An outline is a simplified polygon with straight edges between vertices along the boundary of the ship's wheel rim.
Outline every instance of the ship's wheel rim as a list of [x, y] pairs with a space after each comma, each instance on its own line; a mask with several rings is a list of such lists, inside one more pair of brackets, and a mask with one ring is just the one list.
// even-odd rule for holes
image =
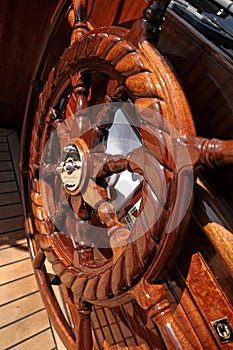
[[[47, 135], [42, 135], [45, 129], [43, 125], [51, 116], [51, 107], [55, 106], [68, 86], [69, 76], [78, 71], [88, 71], [93, 70], [108, 74], [118, 80], [119, 84], [124, 83], [135, 102], [144, 106], [151, 100], [155, 98], [155, 89], [158, 89], [156, 99], [160, 101], [165, 99], [167, 103], [172, 103], [175, 110], [171, 116], [168, 114], [164, 117], [179, 131], [195, 134], [190, 111], [182, 90], [174, 75], [157, 51], [146, 42], [137, 49], [123, 38], [115, 34], [111, 27], [106, 32], [94, 31], [88, 34], [65, 50], [58, 64], [51, 72], [40, 96], [39, 105], [35, 119], [33, 135], [31, 146], [31, 157], [30, 162], [31, 166], [32, 196], [34, 214], [37, 220], [41, 215], [44, 225], [39, 229], [40, 243], [48, 258], [55, 268], [56, 273], [60, 276], [62, 282], [75, 293], [77, 298], [82, 298], [91, 302], [104, 303], [104, 299], [114, 299], [118, 303], [120, 299], [117, 295], [124, 294], [127, 288], [123, 291], [116, 288], [114, 295], [106, 293], [98, 296], [98, 292], [92, 297], [85, 296], [85, 291], [91, 288], [86, 284], [94, 277], [87, 274], [81, 288], [79, 279], [81, 271], [76, 270], [73, 264], [71, 255], [64, 255], [64, 247], [68, 242], [66, 238], [60, 240], [60, 234], [53, 230], [51, 222], [43, 212], [38, 195], [40, 192], [37, 174], [41, 153], [36, 151], [44, 147]], [[173, 235], [162, 237], [158, 251], [154, 258], [151, 257], [151, 263], [147, 272], [142, 274], [153, 281], [162, 276], [166, 271], [171, 262], [170, 255], [177, 244], [188, 221], [192, 205], [192, 200], [183, 221], [174, 230]], [[144, 90], [141, 94], [133, 87], [134, 83], [133, 78], [141, 74], [143, 78], [138, 80], [142, 83], [145, 78]], [[178, 176], [172, 180], [171, 202], [176, 206], [176, 190]], [[160, 82], [161, 86], [156, 85], [155, 81], [167, 79], [169, 73], [172, 78], [172, 86], [167, 87]], [[129, 66], [126, 71], [122, 62], [127, 56], [131, 58]], [[150, 244], [155, 245], [154, 237], [150, 237]], [[150, 254], [154, 253], [156, 248], [152, 248]], [[109, 276], [110, 266], [106, 270]], [[151, 64], [153, 57], [156, 63]], [[163, 73], [168, 75], [163, 77]]]

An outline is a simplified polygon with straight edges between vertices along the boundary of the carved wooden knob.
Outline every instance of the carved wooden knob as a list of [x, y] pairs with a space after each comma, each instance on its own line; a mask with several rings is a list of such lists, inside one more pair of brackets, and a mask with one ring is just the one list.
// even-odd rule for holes
[[118, 227], [125, 226], [119, 222], [117, 216], [116, 211], [114, 207], [111, 203], [107, 202], [102, 202], [98, 208], [98, 214], [102, 222], [109, 228], [116, 227], [114, 226]]

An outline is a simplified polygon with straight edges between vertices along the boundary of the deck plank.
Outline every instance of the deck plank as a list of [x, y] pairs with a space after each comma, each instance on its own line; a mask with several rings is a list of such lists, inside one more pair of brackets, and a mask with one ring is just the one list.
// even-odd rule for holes
[[17, 183], [14, 181], [8, 181], [4, 182], [1, 182], [0, 185], [0, 193], [8, 193], [17, 191], [18, 187], [17, 189]]
[[22, 229], [11, 232], [10, 232], [3, 234], [0, 235], [0, 250], [8, 248], [12, 246], [14, 246], [22, 244], [26, 241], [25, 237], [25, 233], [23, 229]]
[[12, 204], [20, 203], [20, 197], [18, 192], [13, 192], [9, 194], [8, 193], [6, 194], [1, 194], [0, 197], [0, 206]]
[[12, 349], [16, 345], [21, 342], [42, 332], [49, 329], [50, 325], [48, 319], [47, 314], [45, 310], [42, 310], [25, 318], [8, 326], [1, 329], [0, 332], [0, 349]]
[[20, 183], [19, 176], [20, 178], [19, 169], [19, 159], [20, 157], [19, 152], [20, 146], [19, 148], [18, 136], [16, 130], [8, 135], [8, 142], [13, 164], [14, 169], [16, 176], [16, 180], [18, 183], [19, 188], [20, 187]]
[[13, 170], [9, 171], [1, 171], [0, 174], [0, 182], [8, 181], [12, 181], [15, 180], [15, 175]]
[[11, 156], [9, 151], [3, 151], [1, 148], [0, 153], [0, 161], [11, 161]]
[[0, 267], [1, 266], [8, 265], [14, 263], [18, 261], [27, 259], [29, 258], [29, 254], [27, 244], [26, 242], [22, 244], [17, 246], [6, 249], [4, 249], [1, 253]]
[[[19, 202], [18, 204], [13, 204], [1, 207], [0, 210], [0, 219], [4, 219], [16, 216], [18, 216], [22, 215], [22, 206]], [[1, 225], [1, 220], [0, 223]]]
[[11, 161], [0, 161], [0, 171], [6, 171], [13, 170], [13, 166]]
[[[55, 348], [52, 336], [50, 329], [44, 331], [39, 334], [35, 335], [29, 339], [13, 347], [10, 348], [13, 350], [42, 350], [40, 349], [49, 350], [61, 350], [60, 347]], [[66, 349], [64, 348], [63, 348], [64, 350]]]
[[19, 299], [23, 298], [34, 293], [38, 293], [38, 287], [34, 275], [30, 275], [26, 277], [15, 281], [13, 281], [0, 287], [0, 291], [1, 301], [2, 305], [8, 304], [10, 310], [11, 306], [11, 303], [16, 300]]
[[9, 151], [9, 147], [7, 143], [0, 143], [0, 152], [2, 152]]
[[12, 231], [19, 230], [23, 228], [24, 228], [24, 223], [23, 216], [22, 215], [18, 216], [4, 219], [3, 218], [0, 222], [0, 233], [4, 233]]
[[9, 310], [9, 305], [5, 305], [1, 307], [0, 312], [0, 327], [3, 327], [15, 322], [43, 309], [44, 309], [44, 306], [41, 300], [38, 296], [38, 292], [12, 302], [11, 304], [11, 308]]
[[30, 275], [31, 274], [33, 274], [33, 270], [30, 257], [26, 260], [20, 261], [13, 264], [3, 266], [0, 270], [0, 284], [5, 284], [13, 281]]

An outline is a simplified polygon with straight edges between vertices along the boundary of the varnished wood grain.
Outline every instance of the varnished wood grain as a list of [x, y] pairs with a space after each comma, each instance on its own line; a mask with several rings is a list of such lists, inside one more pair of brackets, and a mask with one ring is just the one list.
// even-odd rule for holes
[[[83, 57], [90, 58], [89, 69], [91, 73], [91, 67], [93, 56], [96, 57], [98, 63], [94, 69], [112, 74], [110, 64], [115, 67], [116, 73], [118, 68], [116, 64], [124, 57], [128, 56], [128, 60], [132, 59], [131, 53], [135, 51], [143, 65], [140, 67], [141, 71], [136, 73], [131, 70], [125, 78], [125, 71], [121, 73], [125, 83], [126, 92], [133, 101], [139, 98], [141, 102], [147, 99], [147, 96], [158, 98], [164, 101], [165, 117], [169, 119], [171, 123], [179, 129], [180, 133], [189, 132], [194, 133], [193, 125], [189, 108], [178, 82], [166, 63], [162, 61], [159, 53], [153, 49], [151, 45], [145, 42], [142, 47], [137, 49], [115, 33], [113, 28], [109, 28], [106, 35], [99, 32], [94, 32], [90, 35], [85, 35], [82, 41], [73, 44], [77, 49], [75, 59], [73, 56], [73, 50], [68, 48], [64, 53], [58, 68], [62, 71], [69, 63], [76, 60], [79, 65], [78, 56], [82, 60]], [[138, 241], [132, 250], [130, 244], [125, 245], [130, 234], [125, 229], [116, 229], [113, 226], [112, 231], [116, 231], [109, 241], [113, 248], [114, 246], [113, 263], [117, 265], [113, 272], [111, 279], [112, 290], [115, 296], [122, 291], [123, 284], [127, 282], [129, 288], [134, 275], [138, 276], [138, 273], [142, 273], [143, 267], [147, 258], [141, 249], [136, 247], [139, 243]], [[46, 120], [49, 124], [51, 109], [47, 111], [47, 102], [50, 97], [52, 80], [58, 84], [58, 79], [63, 79], [63, 75], [53, 70], [40, 98], [36, 115], [35, 120], [33, 136], [30, 149], [31, 179], [38, 176], [38, 170], [41, 154], [48, 130], [48, 124], [42, 125]], [[87, 93], [85, 89], [81, 74], [73, 74], [71, 80], [76, 96], [78, 102], [74, 107], [74, 111], [78, 113], [77, 117], [80, 119], [79, 127], [84, 124], [84, 130], [81, 129], [77, 131], [77, 135], [86, 130], [86, 123], [90, 129], [91, 125], [87, 115], [82, 115], [82, 111], [87, 105], [86, 97]], [[94, 209], [98, 209], [100, 202], [107, 199], [105, 189], [95, 184], [93, 180], [85, 181], [85, 184], [80, 184], [84, 201]], [[63, 275], [65, 271], [66, 261], [67, 257], [61, 258], [60, 254], [63, 254], [59, 247], [53, 251], [50, 247], [46, 247], [46, 256], [53, 264], [56, 271], [59, 275]], [[70, 277], [76, 280], [72, 285], [72, 289], [77, 297], [82, 295], [89, 295], [88, 290], [91, 286], [92, 274], [84, 273], [81, 285], [80, 286], [73, 270]], [[54, 228], [51, 222], [42, 214], [43, 210], [38, 206], [33, 206], [34, 214], [36, 218], [36, 226], [40, 233], [46, 233], [50, 234]], [[114, 173], [124, 170], [124, 166], [134, 171], [132, 157], [130, 157], [129, 166], [126, 161], [121, 159], [107, 162], [107, 168], [109, 173]], [[85, 134], [80, 137], [86, 145], [87, 149], [93, 146], [100, 141], [103, 136], [101, 127], [93, 125], [93, 136], [85, 138]], [[124, 260], [122, 254], [129, 256], [134, 255], [133, 270], [126, 268], [125, 277], [120, 281], [119, 272], [123, 270]], [[162, 226], [160, 227], [161, 231], [157, 232], [158, 225], [154, 225], [152, 230], [148, 230], [148, 240], [151, 233], [159, 241], [162, 230]], [[123, 249], [117, 249], [112, 241], [122, 234]], [[167, 240], [166, 244], [171, 250], [175, 240], [175, 236], [178, 236], [178, 229]], [[149, 146], [149, 136], [142, 133], [146, 145], [152, 153], [156, 153], [154, 144], [152, 141], [152, 147]], [[102, 284], [106, 275], [105, 283], [107, 283], [108, 273], [108, 267], [112, 262], [103, 262], [107, 269], [101, 275]], [[165, 260], [161, 254], [158, 265], [160, 270], [171, 254], [167, 251]], [[177, 94], [180, 103], [169, 104], [172, 100], [172, 94]], [[159, 79], [167, 79], [167, 91], [163, 84], [159, 84]], [[171, 169], [175, 166], [168, 155], [168, 168]], [[149, 166], [147, 170], [140, 170], [146, 178], [150, 171]], [[163, 150], [162, 162], [166, 164], [166, 159], [167, 153]], [[173, 85], [169, 85], [169, 81], [166, 77], [170, 74]], [[100, 210], [100, 216], [106, 225], [108, 220], [104, 218]], [[147, 194], [144, 194], [142, 208], [146, 202]], [[153, 138], [158, 129], [152, 129], [151, 133]], [[71, 135], [75, 134], [75, 127], [71, 126]], [[79, 194], [71, 191], [67, 191], [70, 196]], [[151, 191], [145, 185], [142, 191]], [[91, 42], [98, 42], [98, 47], [94, 50], [95, 45]], [[97, 266], [101, 267], [101, 264], [93, 264], [97, 272]], [[96, 285], [96, 292], [95, 299], [98, 294], [99, 289]], [[99, 57], [107, 63], [103, 66]], [[154, 277], [158, 273], [154, 269], [153, 273]], [[54, 236], [53, 241], [56, 245], [56, 237]], [[157, 64], [150, 64], [156, 60]], [[130, 65], [126, 65], [127, 69], [130, 69]], [[101, 132], [95, 134], [96, 129]], [[79, 268], [76, 262], [75, 269]], [[66, 54], [71, 50], [71, 55]], [[78, 83], [78, 91], [75, 90]], [[41, 141], [41, 147], [37, 146]], [[119, 167], [117, 164], [123, 162]], [[175, 117], [179, 115], [181, 119]], [[86, 279], [91, 279], [86, 283]], [[116, 89], [115, 94], [119, 93]], [[143, 248], [147, 249], [146, 244]], [[156, 157], [157, 153], [152, 155]], [[164, 173], [165, 178], [168, 175]], [[141, 254], [139, 257], [137, 251]], [[150, 223], [146, 226], [150, 227]], [[134, 231], [133, 234], [138, 235]], [[153, 259], [157, 260], [157, 256]], [[130, 260], [126, 257], [126, 261]], [[89, 267], [91, 272], [91, 264]], [[50, 204], [52, 199], [49, 199]], [[152, 233], [154, 229], [156, 232]], [[70, 273], [67, 271], [66, 275]]]
[[[212, 190], [205, 184], [199, 178], [198, 183], [198, 187], [196, 193], [197, 199], [197, 203], [194, 208], [194, 216], [196, 220], [206, 234], [210, 240], [213, 246], [226, 265], [229, 270], [230, 274], [233, 275], [232, 257], [233, 251], [232, 252], [233, 242], [232, 236], [233, 228], [231, 222], [229, 222], [229, 218], [231, 214], [218, 199]], [[206, 206], [206, 209], [203, 208]], [[215, 214], [213, 217], [213, 213]]]
[[[217, 286], [216, 282], [208, 273], [208, 269], [205, 265], [204, 261], [196, 253], [192, 258], [193, 260], [192, 269], [186, 281], [192, 294], [195, 289], [195, 298], [198, 305], [203, 311], [208, 322], [221, 318], [224, 314], [232, 323], [232, 313], [231, 308], [229, 304], [221, 295], [221, 290]], [[201, 281], [205, 282], [208, 277], [209, 286], [208, 291], [201, 288]], [[208, 293], [208, 299], [206, 294], [206, 293]]]
[[[33, 208], [37, 230], [41, 233], [40, 237], [47, 257], [52, 264], [55, 272], [60, 276], [62, 281], [74, 294], [75, 301], [84, 300], [101, 302], [106, 299], [116, 296], [116, 302], [121, 301], [117, 298], [127, 287], [132, 288], [136, 276], [149, 267], [147, 258], [151, 259], [151, 254], [154, 254], [147, 277], [147, 281], [154, 282], [166, 272], [180, 248], [181, 234], [186, 227], [191, 213], [192, 205], [189, 206], [185, 219], [172, 233], [163, 240], [163, 232], [155, 225], [151, 231], [145, 223], [154, 211], [149, 209], [145, 222], [138, 220], [138, 230], [145, 233], [144, 241], [140, 240], [119, 250], [112, 249], [114, 267], [110, 268], [111, 260], [93, 261], [92, 247], [84, 246], [75, 250], [70, 241], [54, 231], [54, 226], [47, 219], [42, 207], [43, 205], [38, 199], [40, 192], [38, 181], [38, 172], [42, 149], [49, 132], [50, 115], [47, 109], [48, 103], [57, 104], [56, 95], [53, 101], [53, 90], [69, 83], [61, 78], [63, 71], [76, 64], [75, 60], [80, 59], [79, 69], [86, 69], [84, 58], [88, 60], [87, 69], [93, 70], [90, 57], [95, 56], [95, 69], [111, 75], [114, 68], [113, 80], [106, 89], [109, 98], [130, 99], [140, 105], [154, 104], [155, 109], [178, 130], [179, 136], [196, 135], [189, 107], [180, 84], [164, 61], [161, 55], [145, 40], [139, 48], [142, 54], [138, 55], [137, 47], [126, 42], [128, 30], [121, 29], [114, 31], [111, 27], [103, 37], [100, 31], [89, 36], [80, 31], [82, 40], [65, 51], [56, 70], [52, 70], [41, 95], [35, 120], [30, 151], [30, 177], [33, 182], [32, 200], [36, 202]], [[181, 329], [173, 317], [170, 305], [163, 290], [154, 285], [153, 302], [150, 306], [142, 303], [145, 309], [150, 308], [150, 315], [159, 328], [167, 348], [202, 348], [208, 337], [208, 329], [205, 328], [205, 335], [199, 342], [193, 331], [191, 343], [185, 336], [186, 329], [192, 330], [183, 310], [176, 309], [177, 318], [181, 317]], [[217, 288], [216, 280], [211, 276], [201, 256], [197, 253], [190, 256], [190, 272], [187, 276], [186, 283], [204, 318], [209, 321], [213, 315], [203, 300], [207, 298], [211, 302], [213, 298], [213, 290]], [[114, 208], [110, 208], [106, 203], [99, 204], [103, 200], [108, 200], [104, 189], [89, 180], [83, 197], [87, 204], [99, 212], [100, 219], [111, 229], [125, 237], [126, 230], [119, 227]], [[154, 134], [157, 127], [171, 136], [165, 124], [153, 125], [147, 114], [143, 120], [147, 132], [142, 131], [143, 143], [155, 158], [160, 152], [159, 160], [165, 167], [164, 178], [170, 186], [176, 178], [175, 167], [171, 156], [158, 146], [148, 135]], [[200, 162], [209, 165], [232, 162], [232, 146], [228, 147], [229, 143], [207, 140], [201, 147], [203, 151], [195, 161], [196, 153], [189, 152], [194, 164], [198, 166]], [[76, 82], [74, 77], [71, 82], [75, 91], [67, 108], [67, 117], [72, 115], [73, 111], [81, 112], [91, 98], [91, 94], [87, 93], [82, 81], [78, 80], [79, 86], [75, 89]], [[74, 347], [74, 335], [68, 331], [55, 302], [49, 295], [48, 300], [44, 299], [47, 308], [68, 347]], [[128, 162], [118, 159], [118, 161], [108, 161], [107, 165], [98, 170], [102, 177], [128, 168], [132, 171], [138, 171], [145, 176], [145, 172], [132, 160]], [[106, 20], [119, 21], [128, 18], [123, 9], [131, 3], [130, 17], [138, 14], [135, 10], [138, 5], [133, 5], [129, 0], [126, 5], [120, 2], [118, 8], [113, 7]], [[102, 140], [104, 129], [94, 125], [90, 133], [83, 138], [89, 148]], [[165, 205], [169, 216], [172, 209], [182, 210], [182, 198], [175, 195], [175, 188]], [[186, 308], [195, 314], [195, 324], [204, 326], [198, 319], [198, 312], [194, 307], [190, 307], [191, 302], [185, 297]], [[228, 303], [224, 303], [219, 290], [216, 300], [220, 301], [221, 310], [226, 311], [230, 319], [231, 315], [228, 309]], [[79, 114], [82, 127], [77, 133], [92, 125], [86, 116]], [[40, 270], [41, 264], [37, 264], [36, 273], [39, 284], [43, 284], [44, 276]], [[142, 189], [142, 207], [149, 190], [145, 185]], [[147, 290], [137, 292], [135, 297], [141, 302], [140, 297], [145, 298]], [[210, 293], [201, 289], [207, 280], [210, 284]], [[100, 21], [93, 6], [92, 20]], [[164, 137], [166, 146], [171, 147], [172, 143], [169, 137]], [[125, 89], [117, 87], [117, 80], [119, 76]], [[89, 318], [85, 329], [91, 339]], [[184, 76], [192, 81], [193, 77], [187, 69]], [[161, 228], [165, 224], [166, 211], [161, 220]], [[46, 242], [42, 235], [51, 237]], [[29, 225], [28, 236], [33, 233]], [[85, 345], [89, 349], [91, 345], [87, 341]], [[180, 182], [184, 192], [187, 188]], [[149, 167], [148, 172], [152, 173], [153, 167]], [[81, 233], [80, 221], [77, 226]], [[197, 154], [200, 148], [197, 141]], [[77, 347], [83, 342], [78, 340]], [[202, 273], [197, 279], [198, 271]], [[152, 185], [154, 179], [149, 178]], [[194, 66], [196, 55], [194, 61], [190, 60]], [[161, 193], [159, 199], [163, 202]], [[210, 341], [211, 347], [215, 341]], [[77, 204], [78, 212], [81, 207]], [[121, 242], [126, 242], [128, 237]], [[153, 3], [149, 8], [153, 9]], [[100, 60], [104, 60], [104, 66]], [[229, 62], [225, 62], [226, 68]], [[201, 158], [204, 154], [204, 162]], [[173, 172], [173, 177], [169, 172]]]
[[172, 288], [172, 292], [178, 293], [176, 295], [179, 299], [179, 303], [177, 306], [177, 302], [172, 301], [171, 296], [169, 299], [171, 303], [172, 308], [174, 311], [173, 316], [176, 321], [186, 334], [194, 348], [197, 347], [204, 348], [216, 349], [217, 347], [215, 343], [203, 318], [196, 306], [191, 294], [189, 292], [187, 288], [185, 288], [185, 280], [182, 286], [182, 290], [180, 290], [181, 286], [179, 274], [175, 273], [173, 268], [173, 275], [171, 274], [173, 279], [175, 275], [177, 280], [171, 280]]
[[[32, 3], [30, 4], [26, 1], [15, 1], [13, 7], [3, 1], [1, 4], [1, 15], [0, 19], [1, 25], [1, 41], [2, 53], [0, 61], [0, 75], [5, 87], [0, 89], [0, 94], [1, 126], [20, 130], [21, 128], [26, 100], [26, 94], [24, 92], [28, 91], [36, 64], [37, 58], [40, 54], [40, 44], [48, 31], [49, 19], [56, 5], [57, 0], [50, 3], [44, 1], [39, 4]], [[21, 83], [14, 78], [17, 74], [21, 74]], [[27, 53], [25, 57], [25, 52]]]
[[165, 287], [161, 284], [156, 284], [150, 285], [147, 281], [141, 280], [139, 284], [132, 292], [134, 294], [135, 298], [138, 303], [143, 309], [148, 310], [149, 317], [155, 322], [160, 332], [165, 343], [167, 349], [188, 349], [201, 348], [200, 344], [197, 343], [193, 346], [188, 339], [179, 326], [176, 322], [172, 314], [171, 306], [167, 299], [166, 294]]

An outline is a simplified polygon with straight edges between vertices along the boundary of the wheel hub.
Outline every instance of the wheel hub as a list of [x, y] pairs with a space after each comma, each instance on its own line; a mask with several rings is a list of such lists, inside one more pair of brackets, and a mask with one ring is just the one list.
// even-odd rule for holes
[[61, 161], [59, 167], [58, 165], [57, 170], [61, 175], [61, 179], [65, 189], [69, 194], [76, 194], [77, 191], [80, 186], [82, 176], [83, 172], [83, 156], [81, 151], [78, 146], [74, 143], [70, 143], [64, 147], [61, 157]]

